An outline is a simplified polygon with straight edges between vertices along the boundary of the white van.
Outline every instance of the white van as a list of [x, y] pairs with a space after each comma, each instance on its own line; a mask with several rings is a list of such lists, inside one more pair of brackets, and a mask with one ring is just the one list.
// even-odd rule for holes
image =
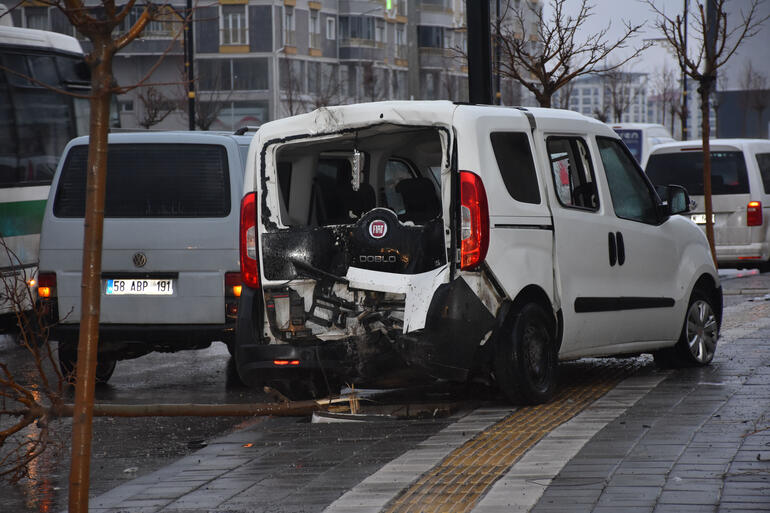
[[644, 168], [646, 162], [652, 148], [657, 145], [675, 141], [668, 129], [661, 124], [643, 123], [622, 123], [611, 125], [612, 129], [620, 136], [636, 160]]
[[[758, 268], [764, 271], [770, 270], [770, 216], [765, 220], [765, 214], [770, 208], [770, 141], [758, 139], [712, 139], [710, 144], [713, 220], [717, 261], [720, 267]], [[693, 221], [705, 228], [706, 218], [703, 191], [703, 154], [701, 141], [687, 141], [658, 146], [652, 152], [647, 163], [646, 172], [654, 184], [677, 183], [686, 188], [695, 204], [691, 216]]]
[[[240, 283], [238, 255], [238, 218], [245, 158], [251, 136], [200, 132], [145, 132], [110, 134], [109, 141], [103, 246], [98, 379], [107, 382], [114, 369], [116, 360], [134, 358], [155, 350], [166, 352], [207, 347], [214, 341], [232, 342]], [[39, 297], [54, 323], [50, 338], [59, 341], [59, 364], [66, 373], [74, 368], [80, 320], [83, 234], [88, 137], [79, 137], [69, 143], [57, 168], [43, 220], [40, 248]]]
[[241, 379], [250, 384], [273, 383], [289, 393], [323, 393], [340, 382], [385, 385], [426, 378], [464, 380], [474, 375], [494, 379], [511, 399], [532, 403], [546, 401], [555, 390], [558, 359], [651, 352], [665, 365], [707, 365], [714, 355], [722, 310], [721, 286], [702, 231], [687, 218], [671, 214], [687, 211], [688, 199], [681, 187], [666, 187], [663, 202], [618, 136], [607, 125], [570, 111], [479, 106], [417, 101], [375, 103], [325, 108], [263, 125], [250, 146], [241, 213], [241, 273], [244, 283], [236, 328], [235, 361]]

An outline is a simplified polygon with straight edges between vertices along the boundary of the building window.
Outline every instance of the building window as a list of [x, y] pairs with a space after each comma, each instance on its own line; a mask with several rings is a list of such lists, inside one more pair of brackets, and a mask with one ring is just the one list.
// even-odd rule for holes
[[444, 28], [439, 26], [418, 26], [418, 46], [425, 48], [443, 48], [444, 36], [443, 38]]
[[284, 6], [284, 46], [295, 46], [295, 29], [296, 31], [295, 23], [294, 8], [289, 6]]
[[321, 47], [321, 41], [320, 26], [319, 13], [315, 10], [311, 10], [309, 18], [309, 42], [310, 48], [315, 48], [317, 49]]
[[25, 25], [26, 27], [31, 29], [50, 30], [49, 9], [48, 7], [24, 7]]
[[340, 16], [340, 39], [357, 39], [374, 41], [375, 35], [374, 22], [374, 18], [370, 17], [356, 16]]
[[403, 59], [407, 59], [407, 48], [405, 28], [404, 24], [398, 24], [396, 28], [396, 58]]
[[133, 112], [134, 110], [134, 104], [133, 100], [125, 100], [119, 102], [120, 110], [122, 112], [128, 113], [129, 112]]
[[245, 5], [220, 5], [220, 45], [248, 45], [248, 33], [247, 28], [248, 24], [247, 15], [247, 10]]
[[241, 91], [268, 90], [267, 80], [268, 72], [267, 58], [240, 58], [238, 59], [196, 59], [197, 70], [200, 77], [199, 86], [200, 91]]
[[326, 39], [331, 40], [336, 40], [336, 30], [335, 19], [329, 16], [326, 20]]
[[385, 27], [385, 20], [381, 19], [377, 19], [376, 22], [375, 41], [378, 43], [387, 43], [387, 35]]

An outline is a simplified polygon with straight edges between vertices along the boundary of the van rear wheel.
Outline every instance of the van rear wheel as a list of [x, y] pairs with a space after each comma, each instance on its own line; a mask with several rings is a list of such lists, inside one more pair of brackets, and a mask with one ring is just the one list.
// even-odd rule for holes
[[542, 307], [534, 303], [528, 303], [516, 312], [507, 328], [497, 342], [494, 366], [496, 379], [501, 391], [514, 403], [537, 404], [548, 401], [554, 394], [557, 383], [558, 356], [556, 349], [554, 323]]
[[[74, 383], [76, 375], [77, 353], [77, 343], [59, 342], [58, 350], [59, 368], [65, 380]], [[96, 383], [107, 383], [114, 372], [116, 365], [116, 360], [99, 357], [97, 362], [96, 373]]]

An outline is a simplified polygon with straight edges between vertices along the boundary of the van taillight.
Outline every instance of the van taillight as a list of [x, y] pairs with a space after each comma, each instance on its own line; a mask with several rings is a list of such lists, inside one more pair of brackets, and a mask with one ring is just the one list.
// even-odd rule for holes
[[483, 184], [479, 176], [469, 171], [460, 171], [461, 224], [461, 268], [467, 270], [475, 268], [484, 261], [489, 245], [489, 216], [487, 198]]
[[757, 201], [750, 201], [747, 206], [747, 226], [761, 226], [763, 222], [763, 218], [762, 207], [761, 202]]
[[37, 279], [38, 287], [38, 298], [51, 299], [56, 297], [56, 289], [57, 283], [56, 274], [52, 272], [40, 272]]
[[259, 279], [256, 236], [256, 193], [252, 192], [244, 196], [241, 203], [240, 228], [240, 258], [241, 280], [244, 285], [253, 288], [259, 288], [260, 284]]

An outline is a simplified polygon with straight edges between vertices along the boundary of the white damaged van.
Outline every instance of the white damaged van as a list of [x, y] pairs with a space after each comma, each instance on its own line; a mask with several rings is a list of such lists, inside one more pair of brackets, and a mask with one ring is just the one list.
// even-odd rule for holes
[[242, 292], [236, 329], [235, 360], [241, 380], [253, 385], [269, 383], [290, 394], [325, 393], [340, 382], [385, 385], [423, 379], [465, 380], [475, 375], [494, 379], [510, 399], [533, 404], [547, 400], [555, 390], [558, 359], [650, 352], [664, 365], [706, 365], [714, 356], [722, 312], [721, 286], [702, 231], [686, 217], [671, 214], [686, 212], [689, 201], [682, 187], [662, 187], [663, 202], [616, 133], [604, 124], [570, 111], [465, 105], [437, 102], [386, 102], [332, 107], [264, 124], [251, 143], [244, 182], [240, 235]]

